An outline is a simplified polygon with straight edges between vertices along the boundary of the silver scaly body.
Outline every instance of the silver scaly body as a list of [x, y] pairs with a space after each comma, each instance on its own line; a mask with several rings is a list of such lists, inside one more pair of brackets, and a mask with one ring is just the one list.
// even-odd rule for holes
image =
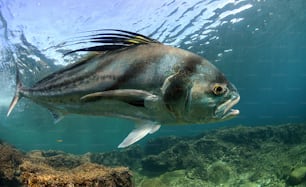
[[[52, 74], [39, 81], [30, 88], [22, 87], [17, 74], [17, 91], [9, 110], [8, 116], [21, 97], [25, 97], [49, 109], [58, 122], [63, 115], [74, 114], [119, 117], [134, 120], [138, 125], [118, 147], [124, 147], [128, 146], [139, 140], [149, 133], [153, 133], [158, 130], [161, 124], [200, 124], [221, 121], [238, 115], [239, 111], [230, 108], [239, 101], [239, 95], [233, 85], [227, 81], [223, 74], [214, 66], [206, 60], [196, 54], [177, 48], [165, 45], [141, 35], [134, 33], [116, 30], [119, 34], [106, 34], [97, 39], [103, 44], [110, 40], [118, 43], [118, 45], [102, 45], [103, 48], [85, 48], [76, 51], [97, 51], [90, 53], [87, 57]], [[111, 39], [108, 35], [115, 36]], [[114, 46], [116, 49], [109, 49]]]

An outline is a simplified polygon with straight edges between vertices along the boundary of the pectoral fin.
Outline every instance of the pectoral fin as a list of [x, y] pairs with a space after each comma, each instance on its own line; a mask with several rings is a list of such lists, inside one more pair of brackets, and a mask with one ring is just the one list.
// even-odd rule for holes
[[152, 134], [156, 132], [160, 127], [161, 126], [154, 122], [141, 122], [144, 124], [139, 124], [137, 128], [136, 128], [131, 132], [129, 134], [118, 146], [118, 148], [124, 148], [131, 145], [136, 142], [143, 138], [144, 137], [148, 134]]
[[97, 92], [85, 95], [86, 96], [81, 97], [81, 101], [87, 102], [91, 102], [96, 101], [102, 99], [113, 99], [122, 101], [135, 106], [140, 106], [144, 107], [144, 102], [145, 98], [149, 97], [154, 95], [146, 91], [133, 89], [120, 89], [118, 90], [110, 90], [101, 92]]

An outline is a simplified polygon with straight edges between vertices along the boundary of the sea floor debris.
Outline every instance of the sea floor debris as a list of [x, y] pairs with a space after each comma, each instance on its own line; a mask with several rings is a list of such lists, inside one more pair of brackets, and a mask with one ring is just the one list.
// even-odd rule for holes
[[103, 153], [88, 153], [79, 156], [59, 151], [34, 151], [27, 153], [23, 153], [2, 142], [0, 146], [0, 186], [15, 186], [20, 183], [26, 186], [134, 186], [138, 187], [189, 186], [197, 187], [204, 186], [213, 187], [217, 186], [262, 187], [302, 187], [306, 186], [306, 124], [288, 124], [282, 125], [249, 127], [243, 126], [211, 130], [195, 137], [162, 137], [151, 140], [143, 147], [136, 145], [129, 148]]

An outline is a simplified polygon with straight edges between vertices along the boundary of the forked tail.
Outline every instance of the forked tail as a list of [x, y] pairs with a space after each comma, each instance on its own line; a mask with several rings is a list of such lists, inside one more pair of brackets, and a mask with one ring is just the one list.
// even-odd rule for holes
[[22, 87], [22, 84], [20, 80], [19, 71], [17, 67], [16, 70], [16, 89], [14, 97], [12, 100], [8, 110], [7, 117], [9, 116], [12, 111], [19, 100], [20, 100], [21, 96], [20, 91]]

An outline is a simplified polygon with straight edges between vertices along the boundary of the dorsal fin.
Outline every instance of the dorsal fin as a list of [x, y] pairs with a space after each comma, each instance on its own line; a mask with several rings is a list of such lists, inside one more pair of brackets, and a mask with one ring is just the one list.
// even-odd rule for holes
[[136, 33], [128, 31], [120, 30], [108, 29], [105, 29], [101, 30], [97, 30], [98, 33], [96, 34], [86, 36], [79, 40], [73, 42], [76, 44], [89, 43], [99, 43], [99, 45], [97, 45], [89, 47], [77, 49], [69, 52], [64, 55], [67, 55], [75, 52], [84, 51], [100, 51], [98, 52], [105, 51], [111, 51], [128, 47], [133, 46], [151, 43], [161, 43], [156, 40], [150, 38], [146, 36]]

